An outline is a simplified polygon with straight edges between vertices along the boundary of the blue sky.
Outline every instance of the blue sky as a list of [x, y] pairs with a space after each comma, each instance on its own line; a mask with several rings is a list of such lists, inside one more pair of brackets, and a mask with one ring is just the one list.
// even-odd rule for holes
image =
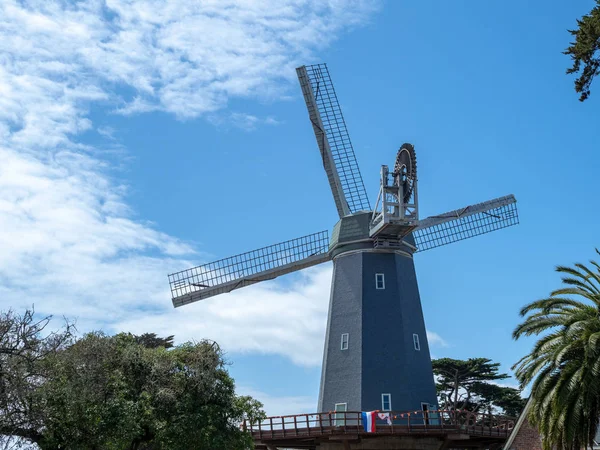
[[596, 208], [600, 103], [595, 92], [583, 105], [573, 90], [572, 79], [564, 74], [570, 60], [561, 53], [571, 40], [567, 31], [594, 1], [473, 2], [312, 0], [188, 2], [100, 2], [91, 0], [77, 4], [4, 2], [0, 7], [0, 207], [0, 281], [1, 307], [23, 308], [34, 303], [38, 313], [77, 318], [80, 330], [174, 333], [179, 340], [209, 338], [220, 342], [227, 352], [239, 389], [264, 401], [270, 414], [312, 411], [316, 406], [331, 267], [326, 265], [175, 310], [171, 306], [166, 275], [175, 270], [333, 227], [337, 216], [293, 68], [301, 64], [328, 63], [372, 203], [377, 193], [381, 164], [391, 164], [402, 142], [414, 143], [418, 155], [420, 209], [423, 217], [511, 193], [517, 196], [521, 225], [415, 256], [426, 323], [433, 357], [490, 357], [507, 371], [532, 343], [510, 339], [521, 305], [548, 294], [560, 281], [552, 268], [593, 258], [600, 215]]

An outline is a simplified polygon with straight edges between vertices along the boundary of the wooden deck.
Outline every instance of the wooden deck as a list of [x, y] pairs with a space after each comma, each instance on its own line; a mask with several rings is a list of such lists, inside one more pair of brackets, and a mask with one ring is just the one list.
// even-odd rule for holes
[[463, 448], [473, 447], [477, 448], [482, 442], [491, 443], [501, 443], [505, 441], [516, 423], [514, 418], [484, 414], [476, 414], [465, 411], [417, 411], [410, 412], [402, 411], [389, 411], [390, 421], [377, 419], [375, 432], [367, 433], [363, 429], [361, 412], [333, 412], [270, 417], [258, 423], [244, 422], [242, 426], [252, 434], [257, 449], [283, 447], [288, 448], [315, 449], [320, 444], [333, 441], [358, 442], [365, 439], [386, 438], [435, 438], [442, 441], [454, 441]]

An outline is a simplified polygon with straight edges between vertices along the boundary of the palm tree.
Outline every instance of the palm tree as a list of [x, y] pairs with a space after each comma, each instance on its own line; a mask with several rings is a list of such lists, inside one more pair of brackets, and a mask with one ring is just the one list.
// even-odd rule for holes
[[542, 437], [544, 449], [575, 450], [591, 447], [598, 425], [600, 414], [600, 264], [590, 260], [590, 266], [576, 263], [574, 267], [557, 266], [556, 270], [562, 274], [563, 287], [551, 293], [550, 297], [530, 303], [521, 310], [521, 316], [526, 318], [513, 332], [514, 339], [533, 335], [540, 336], [530, 354], [520, 359], [513, 367], [522, 387], [532, 382], [531, 393], [532, 405], [529, 415], [530, 422], [537, 426]]

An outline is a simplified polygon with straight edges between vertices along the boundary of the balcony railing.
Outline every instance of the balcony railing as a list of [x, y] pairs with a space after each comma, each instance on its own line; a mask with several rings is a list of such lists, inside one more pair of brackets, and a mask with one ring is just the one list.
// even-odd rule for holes
[[[388, 414], [389, 420], [377, 418], [375, 430], [375, 434], [413, 434], [428, 435], [465, 434], [471, 436], [478, 436], [506, 438], [514, 426], [516, 419], [504, 416], [464, 411], [432, 410], [428, 411], [386, 411], [381, 414]], [[255, 439], [262, 440], [301, 437], [301, 438], [322, 436], [328, 434], [366, 434], [363, 426], [361, 412], [348, 411], [346, 412], [333, 412], [270, 417], [257, 423], [246, 421], [242, 424], [243, 429], [251, 432]]]

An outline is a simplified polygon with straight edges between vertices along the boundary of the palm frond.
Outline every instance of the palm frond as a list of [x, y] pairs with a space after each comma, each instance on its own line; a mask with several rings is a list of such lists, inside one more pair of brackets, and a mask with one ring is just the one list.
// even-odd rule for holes
[[520, 312], [524, 320], [513, 330], [513, 336], [516, 340], [523, 336], [538, 336], [529, 354], [522, 357], [512, 367], [522, 387], [531, 384], [531, 407], [529, 415], [532, 424], [536, 425], [543, 436], [543, 449], [548, 450], [554, 447], [564, 450], [579, 450], [582, 446], [590, 444], [598, 429], [598, 419], [600, 415], [600, 265], [593, 260], [589, 265], [577, 263], [573, 267], [559, 266], [555, 269], [563, 275], [561, 287], [551, 292], [548, 298], [535, 301], [523, 307]]

